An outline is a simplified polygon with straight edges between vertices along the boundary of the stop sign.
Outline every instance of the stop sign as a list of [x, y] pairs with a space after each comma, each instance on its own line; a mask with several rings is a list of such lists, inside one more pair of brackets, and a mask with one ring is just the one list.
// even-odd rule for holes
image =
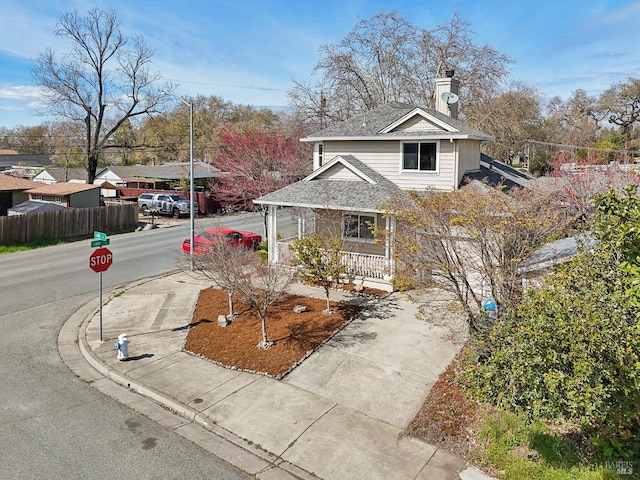
[[105, 248], [98, 248], [90, 255], [89, 264], [91, 269], [98, 273], [105, 271], [111, 266], [113, 259], [113, 254], [109, 249]]

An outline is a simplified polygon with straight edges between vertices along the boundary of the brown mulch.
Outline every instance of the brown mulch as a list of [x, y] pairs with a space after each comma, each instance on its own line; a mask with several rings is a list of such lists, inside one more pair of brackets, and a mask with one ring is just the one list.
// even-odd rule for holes
[[[315, 349], [341, 328], [360, 311], [362, 307], [343, 303], [331, 302], [332, 315], [326, 315], [322, 313], [326, 306], [326, 300], [292, 295], [287, 295], [268, 309], [266, 327], [268, 340], [275, 341], [274, 345], [267, 349], [258, 347], [258, 343], [262, 341], [261, 323], [259, 317], [244, 304], [238, 296], [234, 296], [234, 311], [239, 316], [227, 327], [218, 326], [218, 316], [229, 314], [227, 290], [220, 290], [212, 287], [201, 291], [194, 313], [185, 346], [186, 350], [209, 359], [222, 365], [248, 371], [262, 373], [279, 378], [285, 375], [301, 362]], [[297, 314], [292, 309], [297, 305], [307, 306], [307, 311]]]
[[422, 406], [406, 429], [407, 434], [421, 439], [426, 442], [454, 452], [467, 459], [483, 450], [478, 438], [478, 431], [486, 414], [483, 407], [468, 398], [463, 389], [456, 381], [458, 366], [453, 362], [441, 373]]

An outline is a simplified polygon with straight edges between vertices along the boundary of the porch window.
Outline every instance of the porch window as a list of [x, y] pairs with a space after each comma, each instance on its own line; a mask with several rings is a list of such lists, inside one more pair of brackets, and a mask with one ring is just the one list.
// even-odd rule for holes
[[402, 169], [405, 170], [430, 171], [435, 172], [437, 169], [437, 143], [433, 142], [414, 142], [410, 143], [402, 143]]
[[371, 227], [375, 226], [375, 216], [369, 215], [349, 214], [345, 214], [344, 219], [344, 237], [352, 239], [373, 240], [374, 238], [373, 234], [370, 229]]

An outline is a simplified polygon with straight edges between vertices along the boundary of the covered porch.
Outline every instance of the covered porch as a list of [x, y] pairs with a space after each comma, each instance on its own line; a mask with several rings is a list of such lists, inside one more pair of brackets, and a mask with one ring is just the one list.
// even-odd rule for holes
[[295, 238], [279, 238], [276, 219], [281, 214], [292, 215], [297, 221], [297, 239], [313, 233], [317, 233], [326, 238], [339, 238], [342, 242], [343, 257], [350, 279], [369, 287], [392, 291], [391, 281], [395, 267], [393, 259], [392, 242], [394, 227], [393, 219], [383, 215], [383, 205], [402, 191], [397, 186], [353, 156], [347, 155], [335, 157], [302, 180], [253, 200], [267, 210], [267, 223], [268, 257], [270, 262], [281, 263], [290, 261], [292, 256], [289, 246]]
[[[268, 257], [271, 263], [294, 264], [294, 253], [291, 248], [295, 240], [311, 233], [323, 233], [327, 235], [335, 232], [343, 238], [344, 244], [342, 262], [346, 268], [346, 275], [343, 281], [347, 283], [352, 283], [356, 282], [366, 287], [392, 291], [391, 281], [394, 265], [388, 236], [379, 242], [355, 241], [344, 237], [344, 216], [353, 217], [353, 212], [331, 211], [329, 216], [334, 217], [332, 222], [323, 222], [319, 221], [313, 209], [308, 209], [307, 215], [296, 215], [296, 211], [285, 207], [269, 206], [267, 220]], [[278, 234], [277, 225], [278, 215], [292, 215], [297, 218], [298, 227], [296, 235], [285, 238]], [[384, 229], [391, 232], [393, 221], [385, 221]], [[375, 218], [378, 222], [382, 215], [378, 213]], [[314, 220], [308, 221], [309, 213]]]

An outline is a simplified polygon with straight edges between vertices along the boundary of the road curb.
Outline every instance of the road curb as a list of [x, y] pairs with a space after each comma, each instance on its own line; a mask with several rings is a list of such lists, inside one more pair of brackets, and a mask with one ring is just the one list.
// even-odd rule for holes
[[[58, 334], [58, 353], [68, 368], [82, 380], [90, 384], [105, 378], [126, 390], [144, 398], [173, 415], [185, 420], [190, 423], [177, 427], [164, 424], [156, 418], [155, 421], [241, 470], [262, 480], [270, 480], [274, 478], [285, 480], [319, 480], [317, 477], [278, 457], [274, 454], [247, 443], [247, 441], [216, 425], [211, 425], [211, 421], [198, 411], [138, 382], [103, 362], [92, 350], [86, 337], [87, 326], [93, 318], [99, 307], [99, 300], [95, 299], [80, 307], [64, 324]], [[147, 279], [124, 287], [127, 290], [150, 279]], [[194, 431], [189, 425], [196, 426], [198, 431]], [[117, 400], [122, 402], [118, 396], [110, 395]], [[150, 416], [143, 412], [134, 408], [143, 415]], [[107, 395], [108, 393], [93, 385]]]

